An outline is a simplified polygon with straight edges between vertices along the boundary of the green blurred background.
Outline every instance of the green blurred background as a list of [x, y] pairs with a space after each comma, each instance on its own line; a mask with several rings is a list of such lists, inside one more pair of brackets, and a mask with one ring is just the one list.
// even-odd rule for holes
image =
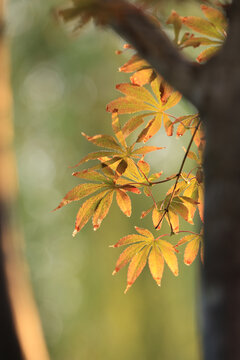
[[[111, 134], [111, 117], [105, 110], [106, 103], [119, 96], [114, 87], [117, 83], [129, 81], [126, 75], [116, 71], [131, 54], [115, 55], [115, 50], [122, 47], [123, 41], [110, 31], [96, 29], [92, 24], [85, 29], [80, 37], [76, 38], [57, 22], [53, 9], [60, 1], [22, 0], [10, 0], [8, 6], [8, 31], [11, 43], [12, 71], [12, 84], [14, 95], [14, 117], [16, 136], [15, 141], [18, 165], [20, 194], [18, 208], [26, 245], [25, 250], [33, 288], [50, 354], [52, 360], [109, 360], [132, 359], [200, 360], [197, 313], [198, 309], [198, 288], [197, 261], [189, 268], [183, 264], [183, 250], [180, 254], [180, 276], [176, 278], [165, 268], [161, 288], [157, 287], [148, 271], [144, 271], [127, 295], [122, 294], [126, 283], [126, 268], [115, 277], [111, 275], [120, 250], [108, 248], [121, 237], [134, 232], [134, 224], [153, 230], [150, 217], [143, 220], [139, 219], [141, 212], [151, 205], [151, 201], [141, 196], [133, 196], [133, 215], [130, 220], [122, 214], [115, 204], [99, 230], [94, 233], [90, 223], [73, 239], [71, 235], [76, 214], [79, 204], [75, 203], [57, 212], [52, 212], [66, 192], [79, 182], [71, 176], [72, 170], [68, 167], [75, 164], [89, 152], [96, 149], [81, 136], [81, 130], [90, 135], [101, 133]], [[167, 138], [163, 131], [151, 140], [154, 145], [167, 146], [166, 150], [148, 158], [155, 171], [163, 170], [166, 176], [176, 172], [184, 153], [182, 147], [186, 139]], [[192, 14], [198, 11], [194, 5], [179, 5], [174, 7], [183, 15]], [[178, 115], [194, 112], [191, 106], [183, 102], [173, 111]], [[161, 187], [158, 191], [160, 199], [167, 188]], [[172, 6], [169, 2], [165, 9], [167, 17]]]

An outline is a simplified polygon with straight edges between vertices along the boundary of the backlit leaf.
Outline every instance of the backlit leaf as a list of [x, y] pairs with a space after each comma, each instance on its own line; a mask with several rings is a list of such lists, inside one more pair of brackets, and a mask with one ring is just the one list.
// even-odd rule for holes
[[155, 207], [154, 206], [152, 213], [152, 221], [155, 228], [157, 227], [157, 230], [160, 230], [162, 223], [163, 218], [164, 214], [164, 211], [160, 211]]
[[176, 91], [171, 94], [166, 102], [166, 103], [162, 108], [163, 111], [165, 111], [178, 104], [182, 97], [182, 95], [178, 92]]
[[138, 160], [137, 166], [140, 172], [141, 173], [145, 175], [147, 178], [150, 171], [150, 166], [146, 161], [142, 160], [140, 160], [139, 162]]
[[75, 229], [73, 233], [74, 237], [86, 224], [94, 213], [101, 199], [106, 195], [109, 190], [106, 190], [90, 198], [83, 203], [77, 214], [75, 225]]
[[184, 24], [185, 25], [191, 29], [197, 32], [207, 36], [219, 39], [224, 40], [224, 36], [218, 31], [214, 25], [207, 20], [203, 19], [199, 17], [193, 16], [187, 16], [189, 17], [184, 17], [182, 20]]
[[114, 192], [112, 191], [108, 192], [103, 199], [100, 201], [94, 213], [92, 221], [93, 225], [93, 229], [96, 230], [99, 228], [103, 220], [106, 216], [108, 213], [112, 203], [113, 197]]
[[156, 242], [161, 251], [163, 257], [170, 269], [176, 277], [177, 275], [178, 277], [178, 263], [177, 258], [175, 254], [175, 250], [173, 246], [168, 242], [164, 240], [157, 240]]
[[148, 262], [150, 271], [154, 280], [157, 282], [158, 286], [160, 286], [164, 268], [164, 261], [163, 257], [159, 248], [154, 244], [151, 250], [150, 254], [148, 258]]
[[122, 131], [119, 120], [118, 114], [117, 112], [113, 112], [112, 117], [112, 127], [116, 137], [121, 145], [122, 145], [125, 149], [127, 145], [126, 144], [125, 138]]
[[139, 115], [139, 116], [134, 117], [128, 120], [124, 125], [122, 129], [122, 131], [124, 138], [126, 138], [135, 130], [144, 123], [144, 117], [143, 115]]
[[135, 72], [130, 78], [131, 82], [134, 84], [141, 86], [145, 85], [153, 81], [156, 76], [156, 75], [153, 69], [149, 68], [150, 69], [146, 68], [147, 69], [142, 69], [138, 71]]
[[173, 134], [173, 126], [172, 122], [169, 117], [169, 116], [164, 113], [163, 114], [163, 121], [166, 133], [168, 136], [172, 136]]
[[188, 221], [188, 209], [184, 204], [178, 197], [174, 197], [171, 203], [170, 207], [171, 211], [177, 214], [178, 214], [184, 218], [184, 220]]
[[172, 225], [173, 232], [178, 232], [179, 230], [179, 217], [175, 212], [171, 211], [171, 206], [168, 212], [168, 217], [166, 217], [166, 218], [169, 224], [170, 221], [171, 223], [170, 228]]
[[154, 238], [153, 234], [148, 230], [146, 229], [140, 228], [136, 226], [135, 227], [136, 231], [141, 235], [145, 237], [151, 239], [149, 240], [153, 240]]
[[162, 118], [163, 113], [158, 113], [154, 118], [150, 120], [146, 126], [139, 135], [137, 139], [137, 142], [142, 142], [146, 143], [147, 141], [151, 139], [151, 137], [155, 135], [159, 130], [161, 128]]
[[145, 241], [145, 234], [144, 236], [136, 234], [130, 234], [132, 235], [128, 235], [120, 239], [115, 245], [111, 246], [112, 247], [116, 248], [121, 246], [126, 245], [137, 243]]
[[77, 201], [95, 192], [100, 189], [105, 189], [103, 188], [107, 186], [106, 185], [100, 184], [94, 184], [90, 183], [88, 184], [82, 184], [78, 185], [68, 192], [65, 196], [61, 202], [55, 210], [59, 209], [64, 206], [73, 201]]
[[96, 171], [86, 169], [86, 170], [81, 171], [77, 172], [74, 172], [72, 175], [78, 178], [95, 181], [107, 182], [107, 178], [103, 175], [100, 173]]
[[171, 14], [168, 19], [166, 23], [168, 24], [172, 24], [174, 26], [175, 40], [176, 44], [178, 42], [179, 34], [182, 26], [182, 22], [180, 17], [177, 13], [176, 11], [172, 10]]
[[128, 97], [132, 97], [145, 102], [156, 106], [157, 107], [159, 106], [150, 93], [146, 88], [136, 85], [128, 83], [117, 84], [116, 89], [118, 90], [124, 94]]
[[116, 155], [116, 152], [106, 151], [102, 150], [104, 151], [101, 151], [90, 153], [86, 156], [77, 164], [74, 166], [76, 167], [84, 163], [89, 161], [90, 160], [94, 160], [99, 159], [103, 157], [113, 156]]
[[144, 146], [144, 147], [139, 148], [133, 151], [132, 154], [135, 155], [144, 155], [150, 152], [158, 150], [164, 149], [164, 147], [148, 146]]
[[122, 149], [113, 137], [108, 135], [96, 135], [91, 137], [82, 132], [82, 135], [89, 141], [98, 146], [111, 149], [114, 149], [121, 152], [122, 150]]
[[124, 250], [120, 255], [118, 259], [116, 264], [115, 269], [113, 272], [113, 276], [114, 275], [126, 265], [127, 265], [130, 260], [145, 246], [143, 243], [139, 243], [131, 245]]
[[146, 61], [142, 59], [142, 58], [135, 54], [132, 57], [129, 61], [119, 68], [119, 70], [120, 72], [131, 73], [136, 71], [144, 67], [149, 67], [149, 66]]
[[215, 47], [210, 47], [206, 49], [202, 52], [201, 53], [197, 58], [197, 61], [200, 63], [206, 62], [208, 60], [213, 56], [215, 55], [217, 51], [219, 51], [221, 47], [217, 46], [213, 46]]
[[145, 247], [133, 257], [129, 265], [127, 277], [127, 286], [124, 293], [126, 293], [133, 284], [137, 278], [141, 273], [146, 264], [149, 251], [149, 247]]
[[188, 243], [185, 249], [184, 256], [184, 263], [187, 265], [191, 265], [192, 263], [195, 259], [198, 253], [200, 244], [200, 239], [199, 237], [195, 237], [193, 240]]
[[119, 189], [117, 189], [116, 192], [116, 199], [119, 207], [124, 214], [129, 217], [131, 216], [131, 201], [128, 195], [123, 191]]
[[201, 8], [204, 14], [208, 19], [210, 22], [214, 24], [216, 28], [222, 32], [227, 29], [227, 20], [223, 13], [216, 9], [205, 5], [201, 5]]
[[135, 98], [122, 97], [115, 100], [114, 100], [108, 104], [106, 110], [109, 112], [116, 112], [119, 114], [131, 114], [137, 112], [145, 111], [148, 110], [153, 111], [154, 109], [153, 107], [140, 100], [138, 100]]
[[164, 172], [160, 171], [162, 172], [155, 173], [150, 176], [149, 179], [150, 182], [153, 182], [159, 179], [159, 178], [162, 174]]

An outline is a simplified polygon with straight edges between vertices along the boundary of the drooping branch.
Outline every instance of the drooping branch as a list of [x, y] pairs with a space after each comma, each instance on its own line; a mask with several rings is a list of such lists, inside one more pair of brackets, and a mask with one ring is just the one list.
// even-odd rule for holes
[[109, 26], [117, 33], [133, 46], [142, 57], [177, 90], [180, 92], [197, 107], [200, 105], [201, 97], [201, 89], [199, 89], [198, 82], [204, 67], [189, 61], [183, 57], [176, 47], [168, 38], [161, 28], [145, 13], [141, 9], [130, 3], [124, 0], [95, 0], [82, 4], [82, 0], [74, 1], [74, 8], [60, 11], [60, 15], [63, 15], [67, 21], [82, 15], [82, 22], [87, 22], [90, 17], [94, 17], [99, 23]]

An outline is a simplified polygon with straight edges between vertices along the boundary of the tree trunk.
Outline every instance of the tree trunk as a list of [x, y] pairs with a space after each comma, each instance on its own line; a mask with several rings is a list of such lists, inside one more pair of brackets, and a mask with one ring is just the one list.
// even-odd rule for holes
[[49, 360], [42, 334], [41, 327], [30, 287], [25, 264], [23, 260], [22, 251], [22, 238], [16, 223], [14, 212], [17, 190], [17, 183], [15, 157], [12, 149], [13, 137], [12, 112], [12, 100], [10, 84], [8, 47], [4, 35], [4, 1], [0, 0], [0, 325], [0, 359], [5, 360]]
[[230, 13], [230, 27], [227, 41], [220, 55], [209, 62], [208, 78], [203, 79], [205, 83], [204, 87], [205, 93], [202, 109], [202, 116], [205, 123], [207, 145], [205, 153], [205, 186], [206, 190], [205, 197], [205, 264], [203, 273], [204, 283], [204, 291], [203, 295], [205, 324], [204, 329], [205, 360], [240, 360], [240, 354], [239, 340], [240, 336], [240, 202], [239, 188], [240, 184], [240, 168], [239, 164], [240, 156], [240, 58], [240, 6], [239, 1], [235, 1]]

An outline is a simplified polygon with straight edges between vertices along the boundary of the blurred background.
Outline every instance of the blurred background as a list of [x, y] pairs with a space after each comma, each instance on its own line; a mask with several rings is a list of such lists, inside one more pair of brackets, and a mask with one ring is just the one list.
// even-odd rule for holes
[[[126, 283], [126, 268], [113, 278], [111, 274], [121, 251], [107, 247], [127, 234], [134, 233], [134, 226], [147, 227], [154, 232], [150, 216], [140, 221], [141, 212], [151, 206], [151, 201], [142, 196], [133, 196], [133, 216], [127, 219], [114, 204], [98, 232], [93, 232], [90, 222], [75, 238], [71, 236], [79, 203], [74, 203], [56, 212], [52, 212], [66, 193], [79, 182], [71, 176], [72, 170], [69, 166], [76, 164], [80, 159], [95, 148], [81, 136], [81, 130], [90, 135], [101, 133], [112, 134], [110, 116], [105, 110], [106, 104], [120, 95], [115, 90], [116, 83], [129, 81], [127, 75], [118, 72], [118, 68], [129, 58], [131, 52], [116, 56], [115, 50], [122, 48], [123, 41], [109, 30], [100, 31], [91, 25], [84, 29], [80, 37], [74, 37], [67, 28], [57, 21], [54, 10], [60, 1], [22, 0], [9, 0], [7, 11], [8, 36], [10, 40], [14, 105], [15, 143], [19, 181], [18, 217], [25, 240], [25, 253], [33, 289], [51, 359], [56, 360], [109, 360], [132, 359], [200, 360], [198, 329], [199, 325], [198, 313], [199, 297], [198, 260], [189, 268], [183, 264], [183, 250], [179, 255], [180, 276], [176, 278], [165, 268], [161, 287], [156, 286], [147, 269], [143, 272], [127, 295], [122, 294]], [[153, 145], [168, 146], [166, 150], [147, 158], [153, 167], [153, 171], [164, 171], [165, 176], [176, 173], [184, 153], [182, 147], [187, 139], [167, 138], [163, 130], [151, 140]], [[199, 11], [197, 5], [180, 3], [173, 6], [182, 15], [195, 14]], [[176, 116], [194, 113], [194, 109], [183, 100], [173, 111]], [[168, 17], [173, 4], [168, 2], [164, 8], [163, 19]], [[158, 189], [160, 200], [166, 190], [164, 186]]]

